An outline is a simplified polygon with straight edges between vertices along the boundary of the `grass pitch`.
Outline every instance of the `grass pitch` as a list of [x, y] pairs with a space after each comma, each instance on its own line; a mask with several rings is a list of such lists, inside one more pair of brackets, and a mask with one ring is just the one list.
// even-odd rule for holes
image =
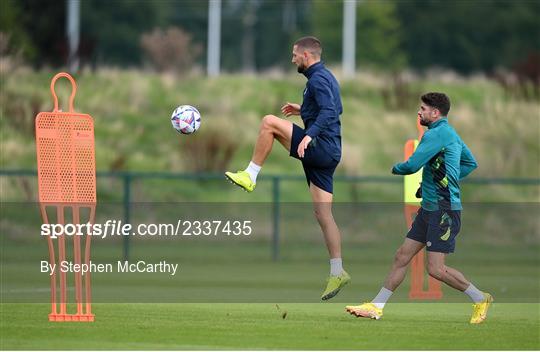
[[480, 325], [470, 325], [468, 321], [472, 305], [459, 303], [401, 303], [389, 304], [385, 309], [385, 316], [379, 321], [356, 318], [344, 312], [344, 305], [339, 303], [299, 304], [267, 304], [196, 304], [189, 304], [95, 304], [96, 321], [92, 323], [49, 323], [46, 319], [49, 307], [45, 304], [2, 304], [1, 333], [1, 349], [63, 349], [119, 350], [212, 349], [293, 349], [350, 350], [354, 349], [387, 350], [403, 349], [428, 350], [458, 349], [463, 350], [536, 350], [540, 348], [539, 325], [539, 305], [535, 303], [527, 304], [495, 303], [490, 310], [487, 322]]
[[[319, 299], [328, 270], [328, 259], [321, 236], [310, 240], [308, 236], [320, 234], [306, 228], [300, 233], [285, 227], [280, 261], [274, 262], [269, 257], [270, 242], [256, 239], [240, 241], [227, 240], [187, 239], [134, 241], [131, 248], [131, 260], [143, 259], [152, 262], [167, 260], [180, 265], [178, 275], [133, 273], [93, 274], [92, 281], [94, 323], [51, 323], [46, 319], [49, 312], [49, 276], [39, 270], [39, 262], [47, 257], [46, 243], [32, 232], [6, 226], [0, 238], [0, 350], [125, 350], [236, 349], [240, 350], [271, 349], [307, 350], [449, 350], [540, 350], [539, 261], [536, 228], [525, 226], [526, 231], [513, 231], [510, 236], [501, 236], [501, 230], [491, 232], [490, 241], [485, 241], [472, 229], [460, 239], [458, 252], [448, 258], [448, 263], [463, 271], [478, 287], [494, 294], [495, 302], [485, 323], [477, 326], [468, 323], [472, 309], [467, 297], [461, 293], [443, 286], [444, 298], [438, 303], [408, 303], [409, 277], [394, 294], [382, 320], [376, 321], [355, 318], [344, 311], [344, 306], [371, 299], [379, 289], [402, 237], [376, 227], [364, 227], [362, 234], [344, 236], [344, 257], [353, 281], [330, 303], [322, 303]], [[121, 241], [96, 241], [91, 258], [100, 264], [121, 259]], [[67, 290], [72, 302], [74, 290]], [[364, 223], [374, 224], [374, 217]]]

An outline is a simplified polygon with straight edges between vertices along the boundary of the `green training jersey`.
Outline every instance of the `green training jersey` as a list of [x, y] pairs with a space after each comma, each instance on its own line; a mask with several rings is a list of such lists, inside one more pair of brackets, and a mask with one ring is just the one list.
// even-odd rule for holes
[[425, 210], [432, 211], [441, 209], [462, 210], [459, 181], [468, 175], [477, 167], [477, 163], [471, 152], [454, 129], [448, 122], [447, 118], [443, 118], [430, 125], [424, 134], [416, 150], [407, 161], [394, 165], [391, 173], [402, 175], [413, 174], [423, 167], [422, 178], [422, 201], [421, 205]]

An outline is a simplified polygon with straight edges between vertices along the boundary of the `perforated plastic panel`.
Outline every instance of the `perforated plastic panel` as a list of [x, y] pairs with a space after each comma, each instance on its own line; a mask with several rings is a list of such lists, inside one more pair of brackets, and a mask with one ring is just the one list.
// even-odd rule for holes
[[36, 119], [36, 137], [38, 166], [39, 202], [83, 203], [96, 203], [95, 155], [94, 150], [94, 131], [92, 119], [89, 115], [57, 112], [55, 113], [40, 113]]
[[[38, 170], [39, 201], [47, 203], [96, 203], [96, 195], [95, 154], [94, 143], [94, 127], [92, 117], [86, 114], [77, 113], [73, 112], [73, 101], [76, 91], [76, 84], [70, 75], [62, 73], [55, 76], [51, 83], [51, 90], [54, 101], [54, 112], [42, 112], [37, 115], [35, 124], [36, 128], [36, 139]], [[66, 77], [71, 81], [73, 89], [70, 99], [69, 112], [61, 112], [58, 108], [58, 101], [54, 89], [55, 81], [61, 77]]]

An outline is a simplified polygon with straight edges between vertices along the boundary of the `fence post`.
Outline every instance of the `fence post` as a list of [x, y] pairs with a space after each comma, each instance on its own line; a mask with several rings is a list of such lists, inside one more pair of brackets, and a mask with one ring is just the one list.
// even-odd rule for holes
[[[128, 172], [123, 174], [123, 190], [124, 192], [123, 197], [124, 219], [125, 224], [130, 224], [130, 214], [131, 192], [131, 174]], [[124, 261], [129, 261], [129, 246], [130, 236], [123, 236], [123, 257]]]
[[280, 177], [275, 175], [272, 179], [273, 188], [272, 189], [273, 193], [272, 197], [273, 213], [273, 222], [272, 245], [272, 260], [276, 262], [279, 258], [279, 237], [280, 215]]

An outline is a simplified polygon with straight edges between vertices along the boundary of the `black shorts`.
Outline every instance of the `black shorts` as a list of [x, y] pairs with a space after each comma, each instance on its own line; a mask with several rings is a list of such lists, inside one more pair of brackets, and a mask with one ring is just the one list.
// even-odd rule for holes
[[406, 237], [425, 244], [427, 251], [446, 253], [453, 253], [455, 248], [455, 238], [459, 233], [461, 225], [461, 211], [457, 210], [442, 210], [430, 211], [420, 208]]
[[302, 163], [308, 185], [311, 183], [329, 193], [333, 193], [333, 176], [339, 161], [334, 159], [321, 145], [310, 143], [305, 151], [304, 158], [300, 158], [297, 153], [298, 147], [305, 135], [305, 130], [295, 124], [293, 124], [293, 129], [291, 143], [290, 156], [300, 160]]

